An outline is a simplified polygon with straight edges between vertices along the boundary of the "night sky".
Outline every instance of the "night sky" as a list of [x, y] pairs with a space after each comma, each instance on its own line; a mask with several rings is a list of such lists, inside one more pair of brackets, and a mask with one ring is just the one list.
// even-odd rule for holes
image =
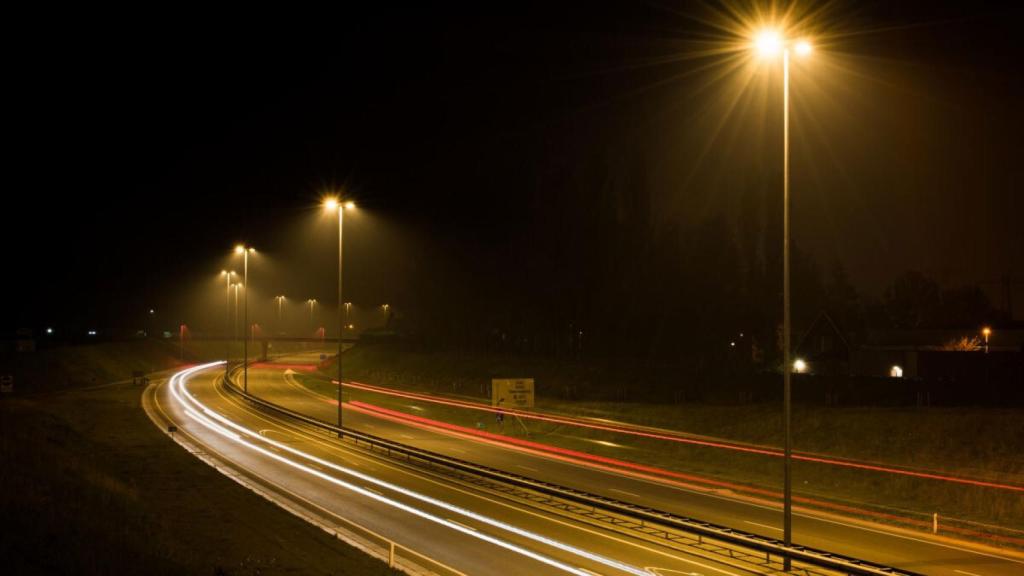
[[[127, 327], [149, 306], [186, 316], [175, 290], [199, 285], [221, 269], [235, 242], [250, 241], [276, 263], [282, 291], [332, 298], [334, 246], [316, 210], [322, 192], [343, 187], [362, 207], [346, 238], [347, 291], [357, 302], [428, 306], [430, 291], [473, 294], [497, 307], [517, 292], [494, 288], [522, 282], [577, 294], [620, 273], [592, 254], [610, 242], [634, 250], [639, 266], [661, 241], [712, 220], [739, 228], [746, 196], [779, 193], [779, 76], [766, 71], [742, 89], [735, 75], [721, 75], [723, 56], [700, 54], [707, 45], [730, 40], [713, 22], [738, 4], [636, 1], [593, 3], [486, 3], [413, 8], [391, 3], [320, 13], [165, 13], [38, 15], [24, 27], [25, 40], [10, 53], [8, 121], [13, 123], [4, 213], [5, 289], [3, 329], [57, 325]], [[1024, 125], [1019, 18], [996, 3], [890, 2], [821, 2], [822, 42], [813, 62], [793, 65], [793, 239], [825, 269], [840, 261], [859, 290], [876, 295], [901, 272], [917, 268], [947, 286], [979, 283], [1002, 306], [1001, 275], [1024, 282], [1022, 129]], [[1018, 319], [1024, 308], [1024, 288], [1016, 287]], [[526, 303], [547, 292], [529, 290]]]

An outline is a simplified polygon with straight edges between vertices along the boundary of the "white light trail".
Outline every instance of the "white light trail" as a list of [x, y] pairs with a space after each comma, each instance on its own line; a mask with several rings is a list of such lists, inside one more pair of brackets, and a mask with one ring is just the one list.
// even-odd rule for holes
[[169, 383], [172, 395], [193, 419], [205, 427], [250, 449], [289, 466], [372, 499], [536, 560], [569, 573], [581, 576], [593, 576], [590, 572], [465, 526], [384, 496], [370, 489], [361, 487], [275, 453], [250, 442], [243, 435], [320, 465], [429, 504], [523, 537], [636, 576], [650, 576], [649, 571], [594, 553], [576, 547], [419, 493], [320, 458], [268, 438], [231, 420], [210, 409], [188, 392], [185, 382], [195, 373], [223, 363], [217, 362], [193, 367], [174, 374]]

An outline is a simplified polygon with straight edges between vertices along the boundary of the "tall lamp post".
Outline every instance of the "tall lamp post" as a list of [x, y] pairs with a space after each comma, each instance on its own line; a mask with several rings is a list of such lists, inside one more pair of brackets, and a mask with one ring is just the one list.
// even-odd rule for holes
[[[784, 547], [789, 548], [792, 544], [792, 469], [791, 396], [791, 378], [794, 368], [790, 360], [791, 335], [790, 290], [790, 90], [789, 82], [790, 74], [790, 52], [795, 51], [798, 56], [808, 56], [812, 51], [812, 45], [806, 40], [788, 40], [777, 30], [762, 30], [756, 38], [753, 46], [762, 57], [776, 57], [781, 51], [783, 63], [783, 279], [783, 334], [784, 418]], [[784, 559], [784, 570], [788, 572], [791, 568], [791, 558], [788, 553]]]
[[250, 333], [248, 322], [247, 308], [248, 292], [247, 274], [248, 268], [248, 255], [255, 252], [254, 248], [238, 244], [235, 248], [235, 254], [242, 254], [244, 263], [242, 289], [243, 287], [243, 315], [244, 319], [243, 342], [243, 391], [247, 393], [247, 382], [248, 344]]
[[323, 206], [328, 213], [336, 213], [338, 218], [338, 292], [339, 314], [337, 364], [338, 381], [337, 404], [337, 425], [340, 430], [342, 426], [342, 388], [343, 384], [342, 371], [343, 338], [347, 311], [349, 305], [344, 302], [343, 295], [343, 219], [344, 211], [354, 209], [355, 205], [353, 201], [340, 202], [338, 198], [331, 197], [324, 199]]

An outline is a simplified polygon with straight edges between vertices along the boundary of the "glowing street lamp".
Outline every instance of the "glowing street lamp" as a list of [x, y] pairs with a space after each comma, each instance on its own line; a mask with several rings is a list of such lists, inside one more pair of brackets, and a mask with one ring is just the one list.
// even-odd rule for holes
[[225, 363], [225, 379], [228, 375], [230, 355], [230, 345], [231, 341], [227, 335], [231, 330], [230, 326], [232, 325], [231, 314], [231, 288], [232, 284], [231, 280], [235, 273], [234, 271], [222, 270], [221, 274], [225, 279], [226, 283], [225, 336], [225, 348], [226, 352]]
[[990, 327], [986, 326], [981, 331], [984, 338], [985, 346], [985, 353], [987, 354], [989, 350], [989, 339], [992, 332]]
[[[779, 29], [765, 28], [754, 37], [753, 47], [762, 58], [773, 58], [781, 53], [783, 61], [783, 241], [783, 340], [784, 356], [783, 360], [784, 394], [784, 546], [788, 548], [792, 542], [792, 487], [791, 381], [790, 358], [791, 336], [790, 295], [790, 141], [789, 133], [790, 97], [789, 81], [790, 73], [790, 52], [794, 51], [798, 56], [805, 57], [810, 55], [814, 49], [807, 39], [789, 40]], [[784, 570], [789, 571], [791, 567], [791, 557], [787, 554], [784, 560]], [[794, 362], [795, 371], [802, 372]]]
[[310, 332], [313, 333], [315, 328], [314, 317], [314, 308], [317, 302], [317, 299], [308, 299], [307, 302], [310, 308]]
[[235, 253], [243, 255], [244, 264], [243, 273], [243, 281], [242, 285], [244, 293], [243, 298], [244, 334], [243, 332], [243, 391], [247, 393], [247, 374], [248, 354], [247, 354], [250, 331], [248, 326], [247, 303], [248, 294], [247, 285], [248, 258], [251, 253], [256, 253], [254, 248], [239, 244], [235, 248]]
[[339, 311], [337, 363], [338, 377], [338, 400], [337, 425], [340, 430], [342, 426], [342, 388], [343, 384], [342, 371], [342, 361], [344, 326], [347, 320], [347, 313], [351, 303], [344, 303], [343, 292], [343, 219], [345, 210], [354, 210], [355, 204], [351, 201], [342, 202], [338, 197], [326, 197], [323, 202], [323, 207], [328, 213], [337, 214], [338, 222], [338, 295]]
[[793, 366], [793, 370], [797, 373], [805, 373], [807, 370], [807, 365], [805, 361], [799, 358], [794, 361]]
[[282, 319], [282, 310], [283, 302], [285, 299], [285, 295], [280, 295], [275, 297], [278, 305], [278, 330], [281, 331]]

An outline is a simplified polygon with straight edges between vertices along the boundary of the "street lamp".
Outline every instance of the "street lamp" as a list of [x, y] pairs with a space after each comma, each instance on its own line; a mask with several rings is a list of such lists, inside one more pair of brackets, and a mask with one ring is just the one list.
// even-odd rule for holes
[[[783, 59], [783, 273], [783, 296], [784, 402], [784, 547], [789, 548], [792, 543], [792, 476], [791, 471], [792, 449], [791, 418], [791, 365], [790, 358], [791, 336], [790, 295], [790, 141], [789, 133], [790, 99], [789, 79], [790, 75], [790, 52], [795, 51], [798, 56], [809, 56], [814, 49], [807, 39], [788, 40], [781, 31], [774, 29], [764, 29], [759, 32], [754, 40], [754, 48], [761, 57], [775, 57], [781, 52]], [[788, 553], [784, 559], [784, 570], [789, 571], [791, 567], [791, 559]]]
[[282, 310], [283, 302], [285, 299], [285, 295], [281, 295], [274, 297], [278, 305], [278, 332], [284, 332], [281, 330], [282, 324]]
[[238, 332], [237, 327], [237, 321], [239, 318], [238, 310], [239, 300], [239, 289], [243, 286], [238, 282], [231, 284], [234, 290], [234, 312], [232, 326], [232, 340], [237, 340], [237, 336]]
[[330, 213], [336, 213], [338, 218], [338, 291], [339, 313], [339, 326], [337, 360], [338, 382], [338, 401], [337, 423], [339, 430], [339, 437], [341, 434], [340, 429], [342, 425], [342, 360], [344, 328], [350, 303], [345, 303], [343, 297], [343, 216], [345, 210], [351, 210], [355, 208], [354, 202], [348, 201], [341, 203], [337, 197], [327, 197], [323, 203], [324, 210]]
[[225, 348], [226, 352], [225, 363], [225, 381], [228, 377], [230, 353], [230, 344], [231, 340], [228, 338], [229, 326], [231, 323], [231, 280], [235, 272], [233, 271], [221, 270], [221, 276], [225, 277], [226, 285], [226, 291], [225, 340], [226, 343]]
[[310, 307], [310, 333], [311, 335], [315, 333], [314, 312], [314, 307], [317, 302], [317, 299], [308, 299], [307, 302]]
[[243, 255], [244, 266], [243, 271], [243, 309], [244, 323], [243, 346], [243, 391], [247, 393], [247, 374], [249, 329], [248, 325], [247, 304], [248, 294], [247, 285], [248, 257], [250, 253], [255, 253], [255, 249], [240, 244], [235, 247], [235, 253]]
[[992, 332], [990, 327], [987, 326], [982, 329], [982, 334], [984, 338], [985, 346], [985, 353], [987, 354], [989, 351], [989, 339]]

